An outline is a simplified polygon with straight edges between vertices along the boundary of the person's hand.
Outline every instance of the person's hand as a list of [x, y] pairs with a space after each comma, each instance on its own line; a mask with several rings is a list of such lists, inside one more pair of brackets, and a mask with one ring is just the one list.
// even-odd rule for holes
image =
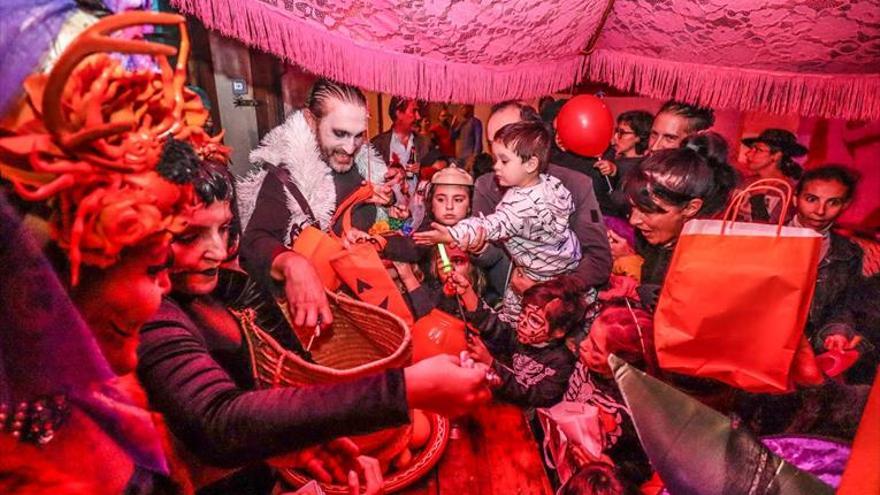
[[611, 252], [614, 259], [635, 254], [634, 250], [627, 240], [609, 228], [607, 234]]
[[611, 161], [607, 160], [599, 160], [592, 166], [595, 168], [602, 174], [606, 176], [613, 176], [617, 174], [617, 167], [615, 163]]
[[487, 244], [487, 239], [486, 232], [485, 228], [481, 227], [476, 227], [476, 233], [473, 239], [470, 239], [466, 246], [462, 246], [462, 250], [463, 249], [471, 253], [478, 254], [482, 253], [485, 249]]
[[851, 338], [851, 339], [841, 334], [833, 334], [826, 337], [823, 342], [824, 346], [827, 351], [842, 352], [853, 349], [861, 342], [861, 337], [857, 335]]
[[270, 458], [268, 463], [273, 466], [281, 468], [291, 467], [305, 471], [313, 478], [322, 483], [348, 483], [349, 473], [358, 463], [359, 450], [356, 444], [350, 439], [346, 437], [340, 437], [325, 444], [306, 448], [287, 454]]
[[400, 279], [407, 291], [411, 292], [419, 288], [421, 284], [414, 272], [412, 264], [404, 262], [392, 261], [392, 263]]
[[466, 413], [489, 401], [491, 396], [486, 380], [488, 369], [485, 365], [478, 364], [475, 368], [461, 368], [459, 357], [443, 354], [422, 360], [404, 369], [407, 400], [409, 407], [431, 411], [447, 417], [456, 417]]
[[388, 210], [388, 216], [400, 220], [405, 220], [411, 216], [410, 208], [406, 205], [401, 203], [397, 203]]
[[388, 167], [388, 168], [384, 177], [385, 183], [400, 183], [404, 181], [405, 177], [405, 170], [401, 167]]
[[323, 284], [311, 262], [306, 258], [298, 253], [291, 251], [287, 251], [274, 258], [270, 273], [273, 279], [281, 281], [284, 285], [285, 295], [293, 325], [298, 326], [316, 327], [320, 315], [322, 324], [327, 325], [333, 323], [333, 316], [326, 295]]
[[469, 279], [461, 274], [453, 270], [439, 273], [439, 277], [445, 286], [449, 288], [450, 294], [448, 295], [462, 295], [469, 290], [472, 290], [472, 285]]
[[623, 275], [611, 275], [609, 279], [609, 287], [598, 293], [598, 298], [603, 301], [609, 301], [614, 299], [623, 298], [634, 300], [639, 300], [639, 296], [636, 290], [639, 284], [636, 280], [631, 277]]
[[[392, 204], [394, 200], [394, 194], [393, 190], [394, 186], [400, 184], [403, 180], [403, 173], [394, 173], [390, 170], [386, 175], [386, 180], [383, 184], [374, 185], [372, 197], [366, 200], [366, 203], [369, 203], [381, 206], [388, 206]], [[365, 180], [362, 184], [366, 184]]]
[[802, 336], [794, 355], [791, 366], [791, 379], [792, 383], [802, 386], [817, 386], [823, 384], [825, 379], [817, 364], [812, 348], [805, 336]]
[[403, 166], [407, 174], [411, 176], [418, 176], [421, 168], [419, 163], [415, 162], [412, 163], [408, 163]]
[[361, 230], [354, 228], [352, 228], [346, 232], [343, 241], [343, 247], [348, 249], [357, 244], [363, 242], [368, 242], [371, 240], [371, 236], [367, 233]]
[[431, 224], [432, 230], [428, 230], [420, 232], [413, 233], [412, 237], [417, 245], [432, 245], [440, 243], [453, 243], [454, 239], [450, 236], [448, 227], [433, 221]]
[[489, 351], [480, 337], [473, 335], [467, 343], [469, 356], [475, 361], [482, 363], [489, 367], [492, 366], [494, 359]]
[[521, 268], [517, 267], [512, 270], [510, 281], [510, 286], [516, 294], [521, 295], [527, 290], [536, 284], [537, 282], [529, 278]]
[[359, 467], [359, 471], [363, 475], [365, 483], [365, 490], [361, 493], [361, 485], [358, 471], [352, 470], [348, 472], [348, 481], [349, 495], [380, 495], [384, 494], [384, 480], [380, 464], [378, 460], [372, 457], [364, 456], [359, 456], [356, 460]]
[[476, 293], [471, 282], [466, 276], [454, 271], [439, 274], [444, 285], [444, 293], [449, 296], [454, 296], [459, 297], [464, 307], [467, 311], [475, 311], [479, 303], [479, 297]]

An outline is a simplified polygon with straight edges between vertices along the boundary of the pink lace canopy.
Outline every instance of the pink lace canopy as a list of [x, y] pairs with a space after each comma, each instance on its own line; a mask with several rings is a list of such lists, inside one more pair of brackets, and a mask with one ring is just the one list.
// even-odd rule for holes
[[656, 98], [674, 98], [715, 107], [856, 119], [880, 119], [880, 0], [294, 0], [172, 0], [182, 11], [196, 15], [210, 28], [277, 55], [318, 74], [372, 90], [433, 101], [490, 102], [549, 94], [586, 78]]

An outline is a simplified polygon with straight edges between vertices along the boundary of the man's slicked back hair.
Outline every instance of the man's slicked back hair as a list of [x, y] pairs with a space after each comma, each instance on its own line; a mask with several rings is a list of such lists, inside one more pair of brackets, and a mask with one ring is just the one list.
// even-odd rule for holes
[[367, 107], [367, 102], [365, 97], [361, 90], [353, 86], [340, 83], [327, 79], [321, 78], [316, 81], [312, 87], [306, 100], [306, 106], [317, 119], [321, 119], [327, 114], [329, 101], [333, 99], [365, 107]]

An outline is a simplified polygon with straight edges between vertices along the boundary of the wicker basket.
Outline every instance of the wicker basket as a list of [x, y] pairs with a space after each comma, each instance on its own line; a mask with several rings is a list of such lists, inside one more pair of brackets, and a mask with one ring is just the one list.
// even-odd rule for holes
[[[412, 346], [410, 330], [404, 321], [392, 313], [372, 305], [345, 296], [327, 292], [334, 319], [332, 327], [322, 329], [322, 335], [314, 341], [310, 351], [314, 362], [310, 362], [283, 347], [255, 323], [256, 315], [252, 309], [230, 310], [240, 321], [250, 354], [253, 374], [258, 388], [265, 388], [342, 382], [391, 368], [404, 367], [412, 362]], [[438, 415], [429, 414], [432, 431], [425, 448], [417, 453], [409, 465], [385, 478], [385, 489], [387, 493], [402, 489], [422, 477], [439, 461], [449, 437], [449, 420]], [[408, 425], [352, 438], [366, 455], [389, 450], [399, 451], [406, 448], [411, 429]], [[311, 479], [294, 469], [284, 469], [279, 472], [291, 485], [302, 486]], [[321, 487], [327, 494], [348, 494], [348, 487], [321, 483]], [[285, 303], [281, 302], [280, 306], [287, 320], [291, 320]]]
[[[384, 477], [384, 493], [392, 493], [402, 490], [427, 474], [439, 461], [444, 451], [450, 435], [450, 423], [447, 418], [433, 413], [428, 413], [431, 429], [431, 433], [423, 450], [416, 453], [411, 463], [405, 468]], [[296, 487], [300, 487], [309, 482], [311, 478], [294, 469], [283, 469], [279, 472], [287, 482]], [[348, 486], [320, 483], [322, 490], [328, 495], [347, 495], [349, 491]]]
[[[255, 378], [259, 387], [270, 387], [343, 382], [391, 368], [404, 367], [410, 364], [412, 348], [410, 330], [403, 320], [391, 313], [375, 306], [341, 295], [328, 292], [327, 296], [335, 319], [332, 326], [322, 329], [322, 335], [314, 341], [310, 351], [314, 362], [310, 362], [282, 347], [268, 334], [254, 324], [254, 316], [247, 311], [235, 312], [241, 322], [248, 345]], [[282, 302], [281, 307], [290, 321], [286, 306]]]

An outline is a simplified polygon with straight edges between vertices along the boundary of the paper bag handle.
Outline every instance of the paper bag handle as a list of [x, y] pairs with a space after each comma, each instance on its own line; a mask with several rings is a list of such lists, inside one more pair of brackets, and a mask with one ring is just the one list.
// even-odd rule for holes
[[[541, 408], [536, 410], [538, 414], [539, 421], [543, 427], [545, 435], [542, 447], [542, 452], [546, 465], [553, 469], [557, 469], [557, 467], [550, 452], [551, 435], [555, 432], [558, 436], [562, 436], [562, 434], [557, 427], [553, 428], [553, 423], [546, 409]], [[563, 441], [560, 437], [560, 443]]]
[[[355, 207], [371, 198], [374, 193], [374, 186], [370, 183], [366, 183], [346, 197], [336, 210], [330, 221], [330, 235], [336, 237], [333, 231], [333, 227], [341, 216], [342, 219], [342, 230], [343, 238], [352, 228], [352, 213]], [[370, 242], [376, 244], [379, 251], [383, 250], [387, 241], [377, 236], [370, 236]]]
[[752, 193], [759, 192], [773, 192], [777, 193], [782, 201], [782, 205], [778, 222], [776, 235], [779, 236], [790, 206], [792, 195], [792, 190], [791, 186], [787, 181], [779, 179], [762, 179], [754, 182], [734, 196], [724, 213], [721, 234], [725, 234], [730, 223], [734, 222], [736, 217], [746, 200]]

